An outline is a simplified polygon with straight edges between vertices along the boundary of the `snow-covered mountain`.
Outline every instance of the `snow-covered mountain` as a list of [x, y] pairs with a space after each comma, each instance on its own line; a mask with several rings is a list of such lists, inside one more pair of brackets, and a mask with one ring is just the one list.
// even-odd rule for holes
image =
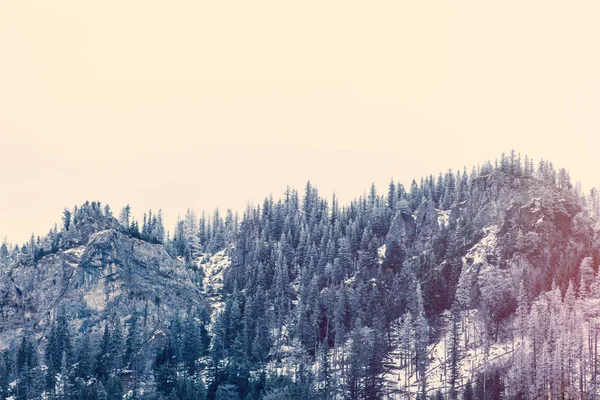
[[597, 392], [597, 306], [600, 302], [600, 280], [595, 276], [599, 259], [596, 223], [600, 201], [595, 190], [589, 195], [582, 194], [564, 169], [556, 171], [550, 162], [542, 161], [535, 169], [531, 160], [512, 154], [474, 170], [428, 176], [406, 188], [392, 181], [383, 196], [375, 188], [346, 205], [322, 198], [309, 182], [302, 195], [289, 188], [281, 199], [267, 198], [259, 207], [248, 208], [240, 218], [231, 212], [198, 218], [191, 210], [166, 236], [160, 212], [145, 214], [141, 226], [127, 206], [117, 218], [95, 201], [64, 212], [62, 228], [20, 246], [3, 245], [0, 249], [0, 398], [79, 398], [340, 399], [474, 398], [594, 398]]

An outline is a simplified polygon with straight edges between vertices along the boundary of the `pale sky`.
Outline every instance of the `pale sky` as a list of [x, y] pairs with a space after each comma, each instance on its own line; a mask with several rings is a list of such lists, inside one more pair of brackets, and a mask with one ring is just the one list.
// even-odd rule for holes
[[243, 210], [248, 202], [257, 203], [270, 193], [278, 198], [287, 185], [301, 189], [309, 178], [328, 197], [334, 190], [343, 203], [362, 193], [373, 181], [382, 192], [392, 176], [407, 185], [413, 177], [480, 163], [512, 148], [536, 158], [544, 157], [570, 170], [573, 178], [588, 188], [599, 184], [600, 157], [595, 156], [600, 142], [600, 2], [596, 1], [296, 1], [164, 1], [0, 0], [0, 237], [22, 243], [32, 233], [43, 235], [61, 218], [62, 209], [91, 199], [110, 204], [115, 212], [129, 202], [138, 218], [149, 208], [163, 208], [170, 230], [177, 216], [190, 207], [198, 210], [226, 209]]

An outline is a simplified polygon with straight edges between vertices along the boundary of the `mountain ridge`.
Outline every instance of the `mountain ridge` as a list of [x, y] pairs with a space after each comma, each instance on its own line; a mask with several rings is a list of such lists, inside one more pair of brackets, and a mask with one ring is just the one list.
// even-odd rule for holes
[[[24, 350], [45, 356], [47, 382], [32, 390], [54, 396], [96, 398], [104, 389], [108, 397], [179, 398], [304, 398], [409, 398], [436, 394], [450, 398], [466, 395], [469, 383], [485, 393], [501, 387], [478, 386], [480, 374], [499, 372], [496, 384], [511, 382], [514, 365], [494, 366], [477, 361], [466, 383], [456, 354], [486, 354], [492, 343], [503, 343], [514, 333], [513, 323], [547, 293], [580, 287], [582, 301], [587, 298], [598, 264], [597, 195], [584, 196], [572, 186], [566, 170], [555, 171], [550, 162], [541, 162], [536, 171], [530, 159], [523, 164], [514, 154], [494, 166], [490, 162], [471, 174], [457, 172], [413, 181], [410, 190], [392, 182], [383, 197], [372, 187], [369, 193], [345, 206], [319, 197], [318, 190], [308, 182], [303, 197], [291, 189], [280, 199], [267, 198], [259, 207], [247, 209], [240, 221], [230, 211], [223, 219], [218, 213], [208, 220], [189, 211], [166, 238], [160, 213], [147, 213], [140, 228], [127, 206], [116, 220], [109, 208], [93, 202], [63, 213], [64, 228], [37, 242], [2, 250], [0, 342], [7, 348], [6, 357]], [[95, 370], [69, 372], [68, 348], [88, 343], [96, 353]], [[438, 384], [428, 365], [444, 365], [443, 384]], [[24, 384], [19, 371], [6, 367], [5, 375], [17, 385]], [[34, 337], [40, 348], [32, 351], [22, 343], [28, 335]], [[403, 383], [389, 379], [390, 368], [403, 371]], [[441, 342], [464, 342], [462, 350], [438, 347]], [[479, 341], [468, 341], [469, 328], [482, 332]], [[59, 376], [68, 376], [69, 388], [56, 386]], [[107, 366], [103, 360], [107, 353], [121, 361]], [[455, 314], [461, 318], [463, 328], [452, 329]], [[68, 325], [64, 332], [56, 326], [59, 320]], [[505, 386], [501, 388], [507, 396], [517, 395]], [[130, 359], [135, 348], [141, 362]], [[0, 393], [15, 393], [11, 388], [0, 389]], [[139, 378], [131, 380], [131, 369]]]

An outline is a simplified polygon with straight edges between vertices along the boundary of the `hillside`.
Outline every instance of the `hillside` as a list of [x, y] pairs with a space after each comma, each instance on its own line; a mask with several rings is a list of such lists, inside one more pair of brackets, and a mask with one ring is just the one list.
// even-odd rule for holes
[[318, 399], [499, 398], [592, 397], [597, 394], [596, 304], [600, 304], [600, 290], [596, 190], [585, 196], [572, 182], [566, 170], [511, 154], [477, 168], [425, 177], [408, 188], [392, 181], [383, 196], [375, 189], [345, 205], [323, 198], [309, 181], [302, 194], [288, 188], [281, 199], [266, 198], [260, 206], [248, 207], [241, 218], [229, 211], [199, 218], [190, 210], [171, 233], [165, 233], [160, 212], [148, 211], [140, 225], [127, 206], [116, 219], [109, 208], [93, 202], [64, 211], [62, 228], [20, 246], [3, 245], [0, 249], [0, 398], [129, 399]]

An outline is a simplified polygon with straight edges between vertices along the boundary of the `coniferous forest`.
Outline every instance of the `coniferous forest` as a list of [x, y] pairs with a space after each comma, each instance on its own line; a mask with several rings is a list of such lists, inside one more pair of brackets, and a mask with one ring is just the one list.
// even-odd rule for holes
[[215, 399], [219, 400], [290, 399], [589, 399], [600, 398], [600, 362], [598, 351], [600, 328], [600, 249], [599, 232], [600, 194], [594, 189], [584, 192], [567, 171], [546, 160], [535, 161], [514, 151], [469, 170], [447, 171], [413, 180], [408, 187], [392, 180], [386, 188], [371, 187], [350, 202], [323, 196], [311, 181], [300, 189], [286, 188], [280, 196], [270, 196], [240, 213], [218, 210], [198, 214], [190, 208], [172, 228], [164, 226], [162, 210], [150, 210], [141, 215], [127, 206], [119, 211], [93, 200], [63, 211], [61, 224], [23, 244], [3, 243], [0, 248], [0, 399]]

